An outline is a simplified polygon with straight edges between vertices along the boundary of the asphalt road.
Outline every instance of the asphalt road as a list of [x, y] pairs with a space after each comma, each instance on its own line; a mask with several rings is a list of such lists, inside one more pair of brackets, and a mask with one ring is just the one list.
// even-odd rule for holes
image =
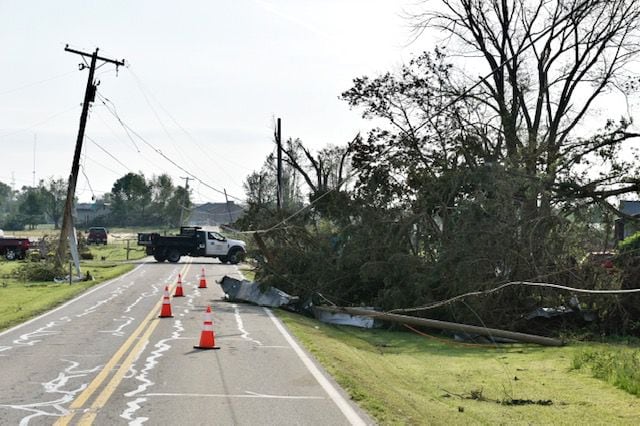
[[[59, 308], [20, 326], [0, 333], [0, 425], [98, 424], [199, 425], [207, 424], [272, 425], [300, 424], [319, 425], [366, 424], [371, 422], [348, 398], [296, 342], [269, 309], [246, 304], [227, 302], [217, 281], [224, 275], [238, 276], [237, 268], [216, 262], [185, 258], [180, 264], [142, 263], [128, 274], [92, 289]], [[204, 321], [204, 312], [209, 304], [212, 308], [217, 350], [194, 350], [199, 341]], [[159, 318], [164, 287], [168, 285], [172, 296], [179, 272], [182, 276], [185, 298], [171, 298], [172, 318]], [[208, 288], [198, 288], [198, 277], [204, 269]]]

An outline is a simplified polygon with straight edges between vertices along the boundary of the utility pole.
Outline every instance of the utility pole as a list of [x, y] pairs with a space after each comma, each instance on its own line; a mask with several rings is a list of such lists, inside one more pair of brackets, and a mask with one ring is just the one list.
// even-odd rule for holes
[[281, 119], [277, 117], [277, 124], [275, 137], [277, 144], [277, 210], [280, 211], [282, 207], [283, 202], [282, 191], [282, 153], [281, 130]]
[[181, 208], [180, 221], [180, 226], [184, 225], [183, 224], [183, 216], [185, 208], [186, 201], [188, 200], [189, 192], [188, 194], [189, 185], [188, 187], [189, 180], [191, 180], [194, 178], [186, 177], [181, 177], [181, 179], [185, 179], [185, 200], [183, 200], [183, 203]]
[[[98, 56], [98, 47], [92, 54], [72, 49], [65, 45], [65, 51], [79, 55], [85, 58], [91, 58], [89, 69], [89, 74], [86, 87], [74, 155], [70, 176], [69, 177], [68, 188], [57, 255], [57, 260], [60, 265], [64, 264], [66, 249], [66, 242], [67, 238], [72, 238], [70, 234], [73, 229], [73, 220], [72, 213], [80, 159], [89, 106], [95, 99], [95, 95], [99, 81], [94, 83], [94, 76], [96, 68], [96, 62], [99, 60], [106, 63], [116, 64], [116, 68], [125, 64], [124, 60], [120, 61]], [[80, 71], [88, 67], [84, 63], [79, 66]]]
[[233, 223], [233, 219], [230, 208], [229, 204], [229, 200], [227, 195], [226, 188], [224, 188], [224, 195], [225, 195], [227, 211], [229, 216], [229, 223], [230, 225]]

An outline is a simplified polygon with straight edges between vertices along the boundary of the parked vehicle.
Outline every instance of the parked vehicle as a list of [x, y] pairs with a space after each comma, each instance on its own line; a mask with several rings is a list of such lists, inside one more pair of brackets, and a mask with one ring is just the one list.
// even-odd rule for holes
[[178, 236], [163, 236], [158, 233], [138, 233], [138, 245], [146, 247], [146, 254], [154, 256], [155, 260], [159, 262], [167, 261], [174, 263], [178, 262], [181, 256], [204, 257], [218, 258], [223, 263], [237, 264], [244, 258], [246, 251], [246, 242], [239, 240], [229, 239], [213, 229], [205, 229], [201, 227], [181, 227]]
[[1, 233], [0, 240], [0, 255], [5, 257], [7, 260], [24, 259], [27, 251], [30, 247], [30, 243], [29, 239], [24, 238], [6, 237]]
[[87, 240], [87, 244], [107, 245], [108, 237], [108, 230], [103, 227], [91, 227], [88, 231]]

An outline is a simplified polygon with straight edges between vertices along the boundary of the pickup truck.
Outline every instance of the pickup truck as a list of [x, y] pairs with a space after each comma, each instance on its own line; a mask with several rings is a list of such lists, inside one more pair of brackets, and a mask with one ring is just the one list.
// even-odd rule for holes
[[30, 242], [27, 238], [4, 237], [0, 237], [0, 255], [5, 257], [7, 260], [24, 259], [27, 251], [30, 247]]
[[200, 227], [181, 227], [179, 235], [171, 236], [163, 236], [158, 233], [139, 233], [137, 245], [146, 247], [146, 253], [153, 256], [157, 262], [167, 261], [174, 263], [178, 262], [181, 256], [204, 257], [218, 258], [223, 263], [237, 264], [244, 258], [246, 251], [246, 242], [239, 240], [229, 239], [213, 229], [204, 229]]

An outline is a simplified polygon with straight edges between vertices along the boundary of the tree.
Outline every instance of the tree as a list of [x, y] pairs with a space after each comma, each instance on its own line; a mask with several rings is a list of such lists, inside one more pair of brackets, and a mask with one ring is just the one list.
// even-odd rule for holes
[[[614, 209], [612, 197], [639, 191], [640, 183], [632, 161], [623, 161], [619, 155], [623, 142], [639, 135], [629, 131], [630, 119], [602, 121], [603, 131], [590, 137], [578, 137], [577, 130], [594, 111], [594, 107], [603, 94], [615, 89], [627, 94], [635, 83], [629, 68], [639, 52], [640, 3], [626, 0], [567, 0], [507, 1], [441, 0], [442, 8], [428, 6], [428, 11], [416, 14], [414, 20], [416, 30], [439, 30], [459, 43], [461, 50], [471, 56], [479, 57], [491, 73], [489, 78], [478, 82], [475, 76], [467, 77], [467, 85], [474, 85], [475, 89], [464, 94], [485, 105], [487, 112], [480, 125], [493, 130], [477, 132], [478, 138], [510, 172], [529, 180], [520, 191], [524, 216], [534, 223], [539, 219], [552, 215], [553, 206], [573, 200], [587, 200]], [[601, 172], [595, 174], [587, 169], [597, 163]], [[546, 226], [536, 228], [541, 232], [546, 232]]]
[[40, 187], [23, 187], [18, 200], [18, 212], [23, 216], [25, 224], [29, 225], [31, 229], [35, 229], [37, 225], [44, 222], [45, 218], [44, 216], [46, 207], [46, 200]]
[[130, 172], [115, 182], [111, 191], [112, 203], [112, 215], [114, 220], [123, 225], [128, 225], [149, 223], [150, 219], [144, 215], [150, 203], [152, 196], [151, 188], [147, 183], [142, 173], [136, 174]]
[[161, 223], [165, 225], [171, 222], [167, 216], [167, 212], [166, 210], [169, 202], [175, 191], [171, 177], [166, 174], [164, 174], [157, 176], [153, 176], [149, 183], [151, 191], [151, 198], [152, 214], [154, 217], [156, 222]]
[[41, 181], [40, 189], [44, 200], [44, 211], [54, 223], [54, 228], [59, 229], [60, 220], [63, 214], [66, 200], [67, 190], [67, 183], [63, 178], [55, 179], [51, 176], [46, 187]]
[[[332, 146], [330, 145], [322, 149], [314, 156], [310, 150], [305, 147], [300, 139], [296, 138], [295, 140], [289, 139], [284, 150], [285, 156], [285, 162], [295, 169], [304, 179], [310, 190], [313, 197], [324, 193], [332, 189], [339, 189], [344, 183], [343, 179], [348, 172], [348, 161], [350, 153], [350, 145], [343, 147]], [[352, 143], [359, 138], [358, 134]]]

